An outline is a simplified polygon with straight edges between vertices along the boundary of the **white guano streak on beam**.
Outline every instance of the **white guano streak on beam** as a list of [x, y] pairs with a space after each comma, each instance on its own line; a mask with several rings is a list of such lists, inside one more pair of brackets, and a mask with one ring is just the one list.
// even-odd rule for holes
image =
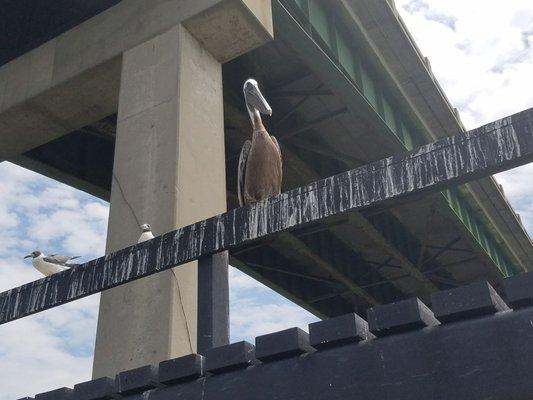
[[359, 210], [409, 196], [429, 193], [533, 161], [533, 108], [472, 131], [423, 146], [416, 150], [391, 157], [321, 180], [249, 206], [238, 208], [206, 220], [173, 231], [146, 242], [118, 251], [68, 270], [0, 294], [0, 324], [75, 300], [184, 263], [225, 250], [230, 250], [309, 223], [322, 221], [334, 215]]

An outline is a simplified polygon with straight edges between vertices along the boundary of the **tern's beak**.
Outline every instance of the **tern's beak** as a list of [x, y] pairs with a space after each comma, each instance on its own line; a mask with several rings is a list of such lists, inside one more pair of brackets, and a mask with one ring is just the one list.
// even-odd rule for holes
[[272, 109], [266, 100], [256, 84], [248, 83], [245, 88], [246, 100], [248, 104], [259, 111], [260, 113], [272, 116]]
[[24, 257], [24, 259], [33, 257], [33, 255], [31, 254], [27, 255]]

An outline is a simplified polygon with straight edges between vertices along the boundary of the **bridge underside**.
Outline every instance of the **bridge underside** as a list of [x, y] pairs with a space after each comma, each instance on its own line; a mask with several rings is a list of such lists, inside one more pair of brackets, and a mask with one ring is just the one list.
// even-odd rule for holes
[[[459, 189], [424, 197], [419, 200], [339, 218], [328, 225], [314, 226], [281, 235], [269, 242], [231, 254], [232, 264], [319, 316], [336, 316], [355, 310], [363, 312], [372, 305], [415, 296], [427, 302], [432, 292], [483, 279], [496, 283], [502, 277], [519, 271], [519, 263], [498, 243], [481, 243], [478, 226], [463, 192]], [[251, 128], [241, 95], [242, 82], [252, 75], [259, 81], [274, 111], [273, 117], [265, 121], [267, 128], [281, 143], [284, 160], [284, 191], [405, 150], [406, 146], [394, 135], [383, 133], [382, 125], [387, 123], [386, 119], [357, 105], [365, 99], [355, 92], [352, 99], [336, 88], [346, 76], [339, 67], [336, 75], [322, 65], [327, 63], [336, 68], [335, 61], [331, 60], [313, 31], [307, 32], [276, 2], [274, 17], [276, 40], [225, 65], [223, 70], [228, 208], [236, 207], [236, 169], [241, 146], [251, 135]], [[105, 200], [109, 197], [117, 116], [111, 115], [102, 120], [32, 150], [11, 161], [83, 190]]]

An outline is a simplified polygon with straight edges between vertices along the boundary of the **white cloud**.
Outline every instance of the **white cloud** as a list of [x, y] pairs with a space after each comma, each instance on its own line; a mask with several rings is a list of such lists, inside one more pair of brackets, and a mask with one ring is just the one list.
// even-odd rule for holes
[[521, 219], [528, 232], [533, 232], [533, 187], [530, 183], [533, 175], [533, 164], [530, 164], [508, 171], [496, 175], [497, 181], [502, 185], [506, 195], [511, 201], [515, 209], [520, 216]]
[[64, 341], [69, 341], [72, 337], [54, 329], [48, 324], [35, 317], [32, 317], [13, 322], [1, 327], [0, 344], [0, 370], [1, 388], [0, 399], [10, 400], [57, 388], [59, 386], [70, 386], [80, 381], [90, 379], [90, 372], [92, 356], [88, 354], [82, 355], [75, 355], [64, 349]]
[[[0, 292], [42, 277], [23, 256], [38, 248], [46, 252], [57, 252], [67, 254], [78, 253], [88, 259], [103, 255], [107, 220], [107, 205], [87, 195], [9, 163], [1, 163], [0, 168], [0, 251], [2, 255], [0, 262]], [[0, 327], [0, 400], [14, 399], [73, 384], [90, 378], [99, 296], [92, 296]]]
[[[459, 109], [461, 117], [468, 130], [533, 106], [533, 6], [531, 0], [513, 0], [488, 2], [484, 0], [396, 0], [397, 7], [423, 54], [430, 59], [432, 69], [452, 104]], [[533, 199], [533, 186], [529, 184], [533, 171], [533, 167], [529, 165], [495, 176], [497, 180], [503, 185], [506, 195], [519, 213], [526, 228], [533, 229]], [[454, 16], [455, 29], [450, 29], [432, 18], [432, 14]]]
[[291, 302], [274, 293], [270, 289], [236, 269], [230, 268], [230, 283], [231, 299], [230, 303], [231, 321], [231, 335], [233, 341], [244, 340], [253, 341], [256, 336], [273, 332], [297, 326], [306, 330], [309, 323], [318, 320], [312, 314]]
[[236, 293], [238, 291], [249, 290], [262, 291], [266, 291], [270, 290], [267, 287], [256, 280], [251, 278], [237, 269], [232, 267], [229, 271], [230, 285], [231, 285], [230, 289], [232, 294]]
[[[503, 2], [488, 2], [484, 0], [396, 0], [397, 7], [423, 54], [429, 58], [434, 72], [454, 106], [460, 110], [463, 121], [469, 129], [532, 106], [533, 102], [533, 91], [529, 90], [533, 83], [533, 49], [528, 45], [533, 27], [533, 9], [530, 0], [511, 0]], [[454, 30], [434, 19], [432, 15], [445, 15], [455, 20]]]

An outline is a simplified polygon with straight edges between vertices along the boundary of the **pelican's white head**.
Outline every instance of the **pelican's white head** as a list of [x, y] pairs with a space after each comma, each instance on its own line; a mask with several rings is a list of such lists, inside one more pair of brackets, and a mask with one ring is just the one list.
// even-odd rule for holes
[[150, 232], [151, 230], [151, 228], [149, 224], [143, 224], [141, 225], [140, 226], [140, 230], [141, 228], [142, 232]]
[[272, 115], [272, 109], [262, 94], [259, 88], [256, 79], [251, 79], [246, 80], [243, 86], [243, 90], [246, 104], [252, 123], [254, 122], [254, 112], [256, 111], [260, 113], [268, 115]]

